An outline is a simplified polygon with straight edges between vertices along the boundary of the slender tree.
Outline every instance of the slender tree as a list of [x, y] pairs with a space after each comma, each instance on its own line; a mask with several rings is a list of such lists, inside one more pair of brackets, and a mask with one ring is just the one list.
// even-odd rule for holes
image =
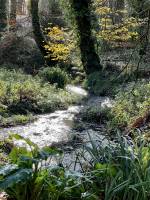
[[24, 0], [17, 0], [17, 13], [20, 15], [24, 14], [23, 13], [23, 8]]
[[89, 74], [95, 71], [101, 70], [102, 68], [99, 57], [96, 52], [95, 47], [94, 40], [92, 34], [91, 14], [92, 1], [93, 0], [70, 0], [71, 6], [73, 10], [75, 17], [78, 35], [79, 35], [79, 45], [81, 53], [81, 59], [85, 70], [87, 74]]
[[7, 25], [7, 2], [8, 4], [7, 0], [0, 0], [0, 38], [1, 36], [1, 32], [2, 32], [6, 29]]
[[[47, 43], [43, 34], [40, 23], [39, 12], [39, 0], [31, 0], [31, 10], [32, 22], [34, 37], [38, 47], [39, 47], [40, 50], [43, 56], [46, 58], [47, 54], [47, 52], [46, 48], [43, 47], [46, 45], [47, 45]], [[56, 64], [56, 61], [53, 60], [51, 56], [50, 57], [51, 52], [48, 52], [49, 57], [46, 61], [48, 65], [52, 65]]]

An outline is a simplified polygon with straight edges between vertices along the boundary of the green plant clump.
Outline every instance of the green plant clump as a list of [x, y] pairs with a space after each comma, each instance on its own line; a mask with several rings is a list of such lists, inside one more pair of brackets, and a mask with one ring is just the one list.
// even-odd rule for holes
[[119, 81], [111, 81], [114, 79], [115, 75], [115, 74], [106, 70], [104, 70], [100, 72], [95, 72], [89, 75], [85, 81], [84, 84], [84, 86], [90, 90], [93, 94], [105, 96], [109, 95], [110, 97], [110, 95], [115, 96], [113, 95], [117, 93], [116, 92]]
[[109, 118], [110, 108], [106, 107], [103, 108], [103, 107], [96, 105], [90, 105], [92, 106], [88, 106], [83, 109], [80, 113], [80, 115], [79, 115], [82, 120], [88, 122], [104, 123], [105, 122], [108, 120], [109, 120]]
[[37, 118], [31, 115], [32, 114], [25, 115], [21, 115], [17, 114], [19, 115], [13, 115], [9, 117], [1, 117], [0, 122], [0, 127], [7, 127], [19, 125], [24, 125], [30, 122], [31, 122]]
[[58, 67], [51, 67], [53, 68], [46, 67], [48, 68], [44, 68], [39, 74], [44, 80], [45, 81], [51, 83], [49, 84], [54, 84], [59, 88], [64, 88], [68, 82], [69, 81], [69, 77], [67, 73], [68, 72], [66, 72], [60, 68]]

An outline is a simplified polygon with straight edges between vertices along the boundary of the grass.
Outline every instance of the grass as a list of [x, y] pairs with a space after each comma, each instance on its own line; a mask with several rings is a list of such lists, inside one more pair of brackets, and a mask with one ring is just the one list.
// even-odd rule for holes
[[129, 141], [125, 138], [118, 135], [117, 142], [115, 145], [111, 143], [105, 147], [102, 146], [101, 141], [99, 144], [91, 139], [91, 146], [87, 146], [86, 150], [91, 156], [92, 161], [90, 165], [91, 165], [93, 178], [92, 192], [103, 197], [99, 199], [104, 199], [109, 200], [116, 199], [121, 200], [125, 199], [129, 200], [134, 199], [140, 199], [144, 200], [149, 199], [150, 195], [149, 191], [150, 187], [150, 175], [149, 170], [150, 165], [149, 158], [150, 150], [150, 146], [141, 140], [137, 142]]

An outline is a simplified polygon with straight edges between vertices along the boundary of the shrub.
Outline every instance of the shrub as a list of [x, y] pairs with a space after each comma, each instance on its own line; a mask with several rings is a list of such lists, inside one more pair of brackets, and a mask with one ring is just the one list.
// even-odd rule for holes
[[[132, 129], [132, 125], [137, 121], [138, 124], [138, 119], [143, 118], [143, 123], [145, 119], [145, 123], [148, 120], [145, 118], [144, 120], [144, 116], [146, 117], [146, 113], [148, 117], [148, 114], [150, 110], [150, 82], [140, 80], [136, 82], [136, 84], [133, 82], [129, 83], [124, 87], [119, 87], [121, 88], [115, 96], [114, 101], [112, 108], [108, 109], [105, 116], [107, 120], [107, 128], [111, 130], [118, 128], [122, 129], [120, 130], [124, 130], [127, 128]], [[82, 111], [81, 116], [83, 120], [92, 121], [96, 119], [100, 120], [101, 118], [101, 113], [103, 117], [103, 109], [91, 106], [92, 107], [87, 108]], [[94, 77], [93, 80], [91, 77], [91, 81], [94, 81]], [[99, 84], [102, 81], [98, 80]], [[95, 89], [96, 86], [93, 86], [93, 88]], [[97, 80], [97, 78], [95, 75], [95, 79]], [[100, 86], [98, 83], [97, 87], [99, 85], [98, 89]], [[97, 93], [96, 89], [94, 93]], [[104, 115], [105, 113], [105, 108], [104, 110]], [[144, 123], [142, 124], [142, 120], [141, 123], [142, 126]]]
[[31, 122], [36, 118], [34, 117], [30, 114], [31, 115], [12, 115], [10, 118], [9, 116], [5, 117], [1, 117], [0, 122], [0, 126], [3, 127], [7, 127], [19, 125], [24, 124], [24, 125], [28, 123], [29, 122]]
[[53, 67], [51, 68], [46, 68], [42, 70], [44, 71], [41, 71], [39, 75], [45, 80], [43, 81], [49, 82], [51, 84], [57, 84], [55, 85], [59, 88], [64, 88], [68, 82], [69, 80], [68, 74], [64, 71], [58, 67]]

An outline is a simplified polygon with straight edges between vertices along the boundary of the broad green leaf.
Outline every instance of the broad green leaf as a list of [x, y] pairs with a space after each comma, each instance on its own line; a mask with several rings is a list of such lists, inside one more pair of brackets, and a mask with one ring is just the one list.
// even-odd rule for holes
[[18, 166], [13, 164], [8, 164], [0, 168], [0, 175], [5, 176], [13, 172], [18, 169]]
[[31, 169], [21, 169], [17, 171], [14, 174], [10, 175], [3, 180], [0, 181], [0, 189], [6, 190], [6, 189], [11, 187], [16, 184], [20, 184], [19, 183], [21, 184], [29, 180], [30, 177], [31, 179], [32, 171]]

